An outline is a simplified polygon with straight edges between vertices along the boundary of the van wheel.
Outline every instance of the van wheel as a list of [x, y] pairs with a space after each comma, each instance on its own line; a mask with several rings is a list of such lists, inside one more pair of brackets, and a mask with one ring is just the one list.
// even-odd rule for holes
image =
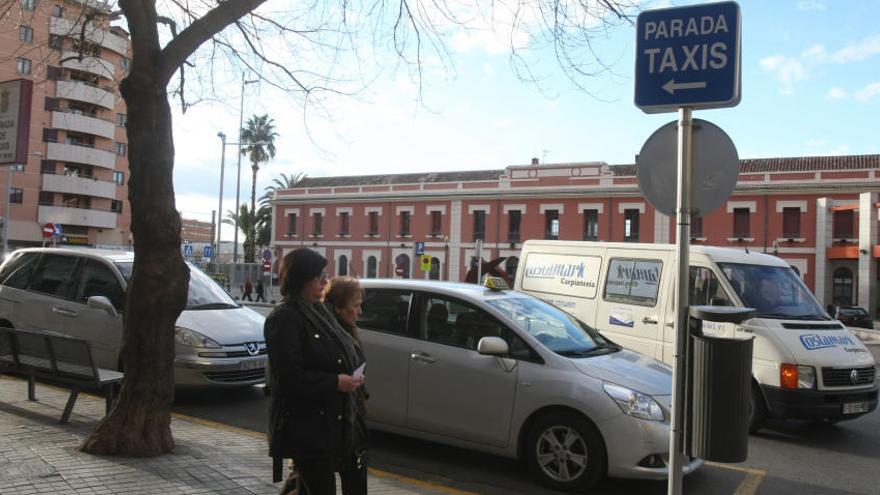
[[530, 430], [525, 448], [526, 461], [534, 475], [545, 485], [556, 490], [569, 491], [584, 491], [596, 484], [606, 474], [606, 451], [601, 435], [594, 425], [581, 415], [567, 411], [547, 414], [539, 418]]
[[749, 434], [755, 434], [760, 430], [767, 417], [767, 409], [760, 391], [758, 385], [753, 382], [752, 384], [749, 403]]

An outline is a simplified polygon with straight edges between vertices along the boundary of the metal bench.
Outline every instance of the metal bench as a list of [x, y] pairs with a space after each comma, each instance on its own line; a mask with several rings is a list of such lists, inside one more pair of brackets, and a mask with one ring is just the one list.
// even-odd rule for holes
[[106, 409], [108, 413], [114, 400], [114, 386], [123, 380], [123, 373], [95, 367], [88, 342], [84, 340], [43, 334], [7, 328], [0, 328], [0, 374], [22, 374], [28, 378], [28, 399], [36, 402], [35, 387], [36, 378], [46, 379], [52, 383], [66, 385], [71, 391], [59, 423], [67, 423], [79, 393], [83, 389], [103, 390], [106, 400]]

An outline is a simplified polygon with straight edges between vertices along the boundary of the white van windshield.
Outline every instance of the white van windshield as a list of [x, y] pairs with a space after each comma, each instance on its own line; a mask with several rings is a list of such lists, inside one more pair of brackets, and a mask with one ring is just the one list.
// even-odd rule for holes
[[789, 319], [831, 320], [809, 290], [791, 268], [775, 266], [729, 263], [719, 263], [721, 270], [745, 306], [757, 309], [757, 317]]
[[518, 296], [488, 299], [487, 303], [513, 321], [518, 328], [535, 338], [551, 351], [567, 357], [583, 357], [619, 351], [620, 347], [608, 341], [595, 330], [563, 311], [537, 298]]
[[[186, 310], [197, 310], [218, 309], [237, 308], [241, 306], [221, 287], [212, 279], [206, 274], [197, 268], [187, 264], [187, 266], [190, 270], [190, 278], [188, 294], [188, 298]], [[133, 262], [117, 262], [115, 264], [128, 283], [133, 267]]]

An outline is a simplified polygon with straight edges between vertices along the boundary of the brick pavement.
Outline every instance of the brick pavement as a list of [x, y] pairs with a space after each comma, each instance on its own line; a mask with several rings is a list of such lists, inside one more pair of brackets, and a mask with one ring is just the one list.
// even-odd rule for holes
[[[277, 494], [279, 486], [271, 484], [271, 460], [266, 454], [266, 442], [262, 435], [229, 428], [220, 428], [207, 422], [173, 416], [172, 429], [176, 444], [175, 453], [150, 459], [90, 455], [79, 452], [77, 448], [104, 414], [104, 399], [81, 394], [76, 404], [69, 424], [62, 425], [58, 423], [67, 398], [67, 391], [37, 384], [37, 402], [28, 402], [26, 381], [4, 375], [0, 380], [0, 495], [58, 494], [94, 495], [115, 494], [142, 495], [151, 494], [173, 495], [216, 494]], [[369, 492], [376, 495], [431, 494], [464, 493], [376, 471], [370, 471]]]

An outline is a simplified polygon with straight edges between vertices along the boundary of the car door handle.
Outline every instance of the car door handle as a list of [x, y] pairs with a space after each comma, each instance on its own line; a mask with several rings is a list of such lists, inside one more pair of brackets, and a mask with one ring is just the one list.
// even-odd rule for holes
[[656, 324], [659, 322], [658, 321], [656, 317], [647, 317], [647, 316], [642, 319], [642, 323], [645, 324]]
[[78, 312], [68, 310], [63, 308], [53, 307], [52, 312], [60, 315], [70, 317], [74, 317], [78, 316]]
[[423, 353], [419, 352], [414, 352], [410, 354], [412, 360], [428, 364], [433, 364], [437, 360], [428, 354]]

